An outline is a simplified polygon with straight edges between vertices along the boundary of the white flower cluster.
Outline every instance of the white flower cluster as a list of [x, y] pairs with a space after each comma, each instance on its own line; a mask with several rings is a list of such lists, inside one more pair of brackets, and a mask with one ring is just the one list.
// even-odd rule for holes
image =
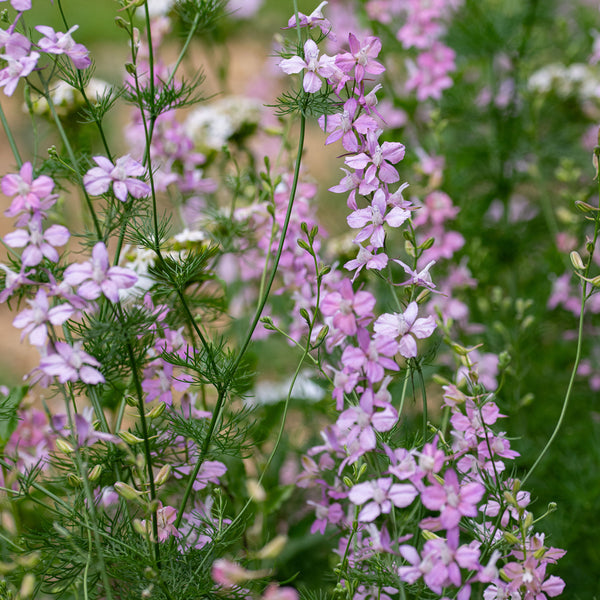
[[241, 133], [246, 129], [251, 130], [257, 125], [260, 119], [262, 107], [258, 101], [249, 98], [234, 96], [230, 96], [216, 102], [201, 106], [192, 112], [188, 117], [185, 123], [185, 129], [198, 147], [202, 149], [208, 149], [219, 150], [234, 136]]
[[533, 92], [544, 94], [554, 91], [559, 96], [564, 98], [574, 96], [582, 101], [600, 99], [600, 80], [596, 69], [586, 64], [576, 63], [568, 66], [558, 63], [553, 63], [545, 66], [532, 74], [528, 81], [528, 89]]
[[[52, 84], [53, 86], [50, 91], [52, 102], [56, 108], [57, 112], [60, 116], [65, 116], [75, 111], [85, 104], [83, 97], [79, 91], [64, 81], [60, 80]], [[98, 99], [106, 93], [111, 86], [106, 82], [97, 78], [91, 78], [85, 89], [86, 96], [92, 103], [96, 103]], [[42, 95], [32, 98], [32, 105], [34, 113], [40, 115], [49, 115], [50, 113], [48, 102]], [[27, 105], [23, 108], [27, 113]]]

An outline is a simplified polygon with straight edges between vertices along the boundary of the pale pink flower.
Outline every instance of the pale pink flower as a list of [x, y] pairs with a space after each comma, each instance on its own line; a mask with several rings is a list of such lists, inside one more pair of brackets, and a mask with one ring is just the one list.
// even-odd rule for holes
[[43, 175], [33, 180], [33, 168], [31, 162], [24, 162], [18, 174], [7, 174], [2, 178], [1, 187], [3, 193], [7, 196], [14, 196], [13, 200], [10, 207], [5, 213], [6, 216], [12, 217], [24, 211], [38, 211], [41, 209], [50, 208], [44, 202], [50, 195], [54, 187], [54, 182], [50, 177]]
[[401, 508], [409, 506], [418, 494], [418, 492], [412, 484], [394, 484], [392, 478], [379, 478], [376, 480], [357, 484], [352, 487], [348, 495], [349, 500], [354, 504], [359, 505], [366, 504], [361, 510], [358, 516], [358, 520], [362, 522], [369, 522], [374, 520], [381, 514], [389, 514], [393, 506]]
[[42, 261], [44, 257], [53, 262], [58, 262], [59, 254], [55, 247], [60, 247], [65, 245], [70, 237], [70, 233], [66, 227], [59, 225], [53, 225], [44, 231], [42, 229], [42, 218], [40, 213], [34, 213], [29, 223], [29, 232], [21, 228], [7, 234], [4, 238], [5, 243], [12, 248], [24, 248], [21, 258], [23, 265], [27, 267], [33, 267], [38, 265]]
[[56, 32], [52, 27], [41, 25], [36, 27], [36, 30], [41, 33], [44, 37], [39, 40], [38, 45], [43, 52], [59, 55], [64, 54], [70, 58], [77, 69], [86, 69], [91, 65], [91, 61], [88, 55], [89, 53], [86, 47], [79, 43], [75, 43], [70, 34], [78, 29], [78, 25], [71, 27], [66, 33], [60, 32]]
[[64, 303], [50, 309], [48, 298], [44, 289], [40, 287], [34, 300], [26, 300], [31, 308], [24, 310], [17, 314], [12, 324], [17, 328], [22, 329], [21, 340], [28, 334], [30, 343], [35, 346], [45, 346], [47, 339], [47, 324], [50, 323], [53, 325], [60, 326], [74, 314], [74, 309], [70, 304]]
[[108, 252], [103, 242], [99, 242], [93, 247], [92, 258], [83, 264], [72, 264], [65, 270], [64, 281], [67, 285], [78, 286], [77, 294], [87, 300], [94, 300], [103, 295], [114, 303], [119, 302], [119, 290], [130, 288], [137, 282], [137, 276], [131, 269], [110, 266]]
[[306, 70], [303, 80], [303, 88], [306, 93], [314, 93], [321, 89], [322, 85], [322, 81], [320, 77], [329, 77], [333, 72], [332, 64], [334, 59], [327, 55], [322, 55], [319, 59], [319, 50], [314, 40], [310, 39], [304, 43], [304, 50], [305, 60], [298, 56], [281, 60], [278, 66], [287, 74], [293, 74]]
[[[181, 537], [181, 533], [175, 528], [174, 523], [177, 517], [177, 510], [171, 506], [167, 506], [163, 507], [162, 504], [156, 513], [158, 536], [158, 541], [163, 542], [172, 536], [177, 538]], [[152, 536], [153, 529], [152, 520], [148, 519], [149, 520], [142, 520], [141, 523], [142, 527], [146, 530], [149, 536]]]
[[115, 164], [105, 157], [101, 156], [92, 157], [98, 166], [89, 170], [84, 177], [83, 182], [88, 193], [92, 195], [101, 195], [107, 192], [111, 185], [116, 198], [125, 203], [128, 194], [135, 198], [141, 198], [150, 194], [150, 185], [136, 178], [145, 175], [146, 171], [145, 167], [126, 154], [117, 160]]
[[82, 342], [78, 341], [72, 346], [64, 342], [55, 342], [54, 347], [57, 352], [42, 358], [40, 362], [40, 368], [45, 374], [57, 377], [59, 382], [63, 384], [68, 381], [75, 382], [80, 380], [84, 383], [92, 385], [105, 382], [104, 377], [96, 367], [101, 367], [100, 363], [93, 357], [82, 350]]
[[417, 303], [413, 301], [408, 306], [404, 313], [387, 313], [380, 316], [376, 321], [374, 325], [374, 330], [376, 334], [394, 338], [399, 338], [399, 351], [405, 358], [413, 358], [417, 356], [417, 344], [415, 338], [424, 339], [431, 336], [436, 327], [435, 319], [431, 316], [424, 318], [417, 318], [418, 312], [418, 307]]

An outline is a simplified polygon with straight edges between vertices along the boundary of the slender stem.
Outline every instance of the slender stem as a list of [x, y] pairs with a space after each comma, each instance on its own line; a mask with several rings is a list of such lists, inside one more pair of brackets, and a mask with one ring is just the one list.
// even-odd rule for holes
[[56, 111], [56, 109], [46, 84], [45, 87], [46, 97], [49, 108], [71, 162], [81, 188], [83, 191], [87, 206], [91, 216], [98, 241], [103, 239], [102, 230], [90, 198], [86, 190], [78, 167], [78, 163], [71, 145]]
[[[588, 278], [596, 245], [600, 231], [600, 209], [595, 211], [595, 223], [594, 234], [590, 247], [588, 260], [582, 280], [582, 289], [576, 353], [574, 363], [558, 420], [552, 433], [548, 441], [532, 466], [528, 472], [522, 480], [522, 485], [526, 482], [537, 467], [545, 455], [557, 436], [563, 423], [567, 410], [581, 358], [583, 342], [583, 329], [585, 314], [585, 305], [588, 298], [588, 284], [585, 278]], [[596, 147], [595, 151], [596, 155], [600, 154], [600, 148]]]
[[225, 398], [233, 377], [239, 367], [260, 319], [263, 310], [269, 296], [283, 251], [297, 189], [304, 144], [306, 120], [303, 113], [300, 119], [300, 130], [297, 155], [295, 163], [293, 179], [289, 197], [287, 210], [281, 233], [279, 244], [273, 263], [273, 268], [265, 289], [264, 294], [258, 306], [253, 319], [233, 365], [230, 370], [230, 376], [224, 381], [223, 386], [218, 392], [218, 397], [208, 430], [195, 467], [189, 479], [174, 526], [178, 527], [182, 520], [184, 511], [192, 491], [194, 483], [207, 454]]
[[13, 136], [1, 104], [0, 102], [0, 122], [1, 122], [7, 137], [10, 146], [16, 161], [19, 168], [20, 169], [23, 163], [15, 140]]

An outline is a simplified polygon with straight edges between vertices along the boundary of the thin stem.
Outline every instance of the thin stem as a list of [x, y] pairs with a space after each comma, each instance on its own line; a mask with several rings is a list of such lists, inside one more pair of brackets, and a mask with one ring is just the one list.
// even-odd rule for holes
[[13, 136], [1, 104], [0, 102], [0, 119], [8, 140], [10, 146], [14, 156], [17, 163], [18, 168], [20, 169], [23, 163], [15, 140]]
[[90, 198], [86, 190], [78, 167], [78, 163], [71, 145], [56, 111], [56, 109], [46, 84], [45, 87], [46, 97], [50, 111], [66, 150], [73, 166], [73, 170], [77, 177], [79, 185], [83, 191], [86, 203], [91, 216], [96, 234], [98, 240], [103, 240], [102, 230]]
[[230, 371], [231, 375], [224, 381], [223, 386], [219, 391], [217, 400], [208, 430], [195, 467], [189, 479], [174, 526], [178, 527], [182, 520], [184, 511], [192, 491], [194, 483], [207, 454], [225, 398], [233, 377], [239, 367], [260, 319], [274, 281], [283, 250], [290, 221], [298, 183], [304, 143], [306, 120], [302, 113], [300, 120], [300, 130], [297, 155], [295, 163], [293, 179], [289, 197], [287, 210], [281, 233], [279, 244], [273, 263], [273, 268], [261, 300], [258, 306], [253, 319], [233, 365]]
[[[522, 480], [522, 485], [526, 482], [537, 467], [545, 455], [557, 436], [563, 423], [567, 410], [581, 358], [583, 342], [583, 329], [585, 314], [585, 306], [586, 302], [589, 297], [587, 293], [588, 285], [586, 278], [588, 278], [592, 263], [593, 256], [600, 231], [600, 210], [596, 210], [595, 215], [595, 223], [594, 234], [589, 251], [588, 261], [582, 277], [582, 289], [576, 353], [574, 363], [558, 420], [554, 429], [548, 441], [532, 466], [528, 472]], [[600, 154], [600, 147], [597, 146], [595, 150], [596, 157]]]

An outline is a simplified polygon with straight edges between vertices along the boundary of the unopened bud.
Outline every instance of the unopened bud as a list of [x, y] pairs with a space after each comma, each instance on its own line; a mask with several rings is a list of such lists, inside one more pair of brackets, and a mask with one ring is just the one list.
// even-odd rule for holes
[[259, 482], [255, 479], [248, 479], [246, 483], [246, 487], [250, 497], [252, 500], [258, 503], [261, 503], [265, 501], [267, 496], [265, 491]]
[[405, 250], [408, 255], [412, 257], [416, 256], [415, 255], [415, 248], [412, 242], [406, 239], [405, 244]]
[[123, 482], [116, 482], [113, 487], [118, 494], [122, 497], [127, 500], [139, 500], [143, 492], [136, 490], [131, 486]]
[[89, 471], [88, 476], [88, 480], [92, 482], [95, 482], [100, 476], [102, 472], [102, 466], [99, 464], [97, 464]]
[[265, 559], [276, 558], [280, 555], [284, 548], [288, 540], [287, 536], [283, 535], [278, 535], [264, 546], [255, 556], [259, 559]]
[[324, 277], [326, 275], [331, 272], [331, 266], [329, 265], [322, 265], [319, 271], [319, 275], [320, 277]]
[[126, 402], [130, 407], [136, 408], [138, 407], [138, 403], [137, 399], [132, 396], [128, 395], [124, 397]]
[[164, 412], [167, 406], [165, 402], [160, 402], [160, 403], [147, 413], [146, 416], [147, 418], [152, 419], [156, 418], [162, 415]]
[[520, 545], [520, 541], [513, 533], [509, 532], [504, 532], [503, 535], [504, 539], [511, 544], [518, 545]]
[[82, 484], [82, 478], [70, 472], [67, 476], [67, 480], [70, 486], [74, 488], [80, 487]]
[[524, 526], [527, 530], [533, 525], [534, 517], [533, 519], [533, 514], [531, 512], [527, 512], [525, 516], [524, 522]]
[[354, 484], [351, 479], [347, 476], [344, 476], [343, 478], [343, 482], [348, 488], [352, 488]]
[[28, 598], [32, 596], [35, 590], [35, 578], [33, 574], [27, 573], [23, 578], [19, 592], [19, 598], [22, 599]]
[[300, 239], [297, 240], [297, 245], [304, 250], [310, 253], [311, 251], [312, 253], [310, 245], [305, 240], [300, 238]]
[[428, 530], [424, 530], [421, 532], [424, 539], [429, 541], [432, 540], [440, 539], [440, 537], [433, 532]]
[[435, 241], [436, 240], [432, 237], [431, 237], [427, 239], [421, 244], [419, 246], [420, 249], [425, 250], [429, 249], [434, 245]]
[[118, 16], [113, 20], [115, 20], [115, 24], [119, 27], [125, 30], [129, 30], [129, 24], [126, 20], [119, 16]]
[[575, 206], [580, 212], [585, 213], [593, 212], [598, 210], [599, 209], [595, 207], [586, 202], [579, 200], [575, 201]]
[[311, 347], [314, 349], [318, 348], [324, 341], [326, 338], [329, 332], [329, 326], [325, 325], [319, 332], [316, 339], [314, 345]]
[[135, 75], [136, 71], [136, 68], [134, 64], [130, 63], [126, 63], [125, 66], [126, 71], [131, 75]]
[[59, 439], [56, 440], [55, 444], [58, 450], [66, 454], [71, 454], [74, 450], [74, 449], [71, 444], [70, 444], [65, 440], [59, 438]]
[[575, 269], [581, 270], [585, 269], [583, 261], [580, 255], [577, 251], [573, 250], [570, 254], [570, 256], [571, 262]]
[[503, 494], [504, 498], [508, 504], [514, 507], [518, 507], [518, 504], [515, 498], [511, 492], [507, 491], [506, 490]]
[[263, 325], [263, 327], [267, 330], [274, 330], [276, 329], [273, 322], [271, 318], [271, 317], [266, 316], [268, 317], [263, 317], [259, 320]]
[[157, 486], [163, 485], [169, 478], [171, 473], [171, 467], [169, 464], [165, 464], [160, 470], [156, 476], [154, 480]]
[[118, 433], [118, 436], [129, 445], [133, 445], [138, 444], [143, 442], [144, 440], [135, 435], [128, 431], [123, 431]]
[[148, 535], [148, 531], [145, 526], [140, 519], [134, 519], [133, 522], [133, 527], [134, 531], [140, 535], [144, 536]]

